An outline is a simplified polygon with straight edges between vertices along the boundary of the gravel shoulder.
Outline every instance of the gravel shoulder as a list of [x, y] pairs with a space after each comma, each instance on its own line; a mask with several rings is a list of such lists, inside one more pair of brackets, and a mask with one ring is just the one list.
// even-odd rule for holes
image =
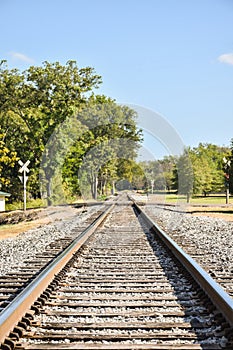
[[233, 207], [232, 205], [228, 206], [226, 205], [224, 206], [210, 206], [206, 207], [200, 206], [190, 206], [188, 209], [188, 211], [191, 215], [196, 216], [204, 216], [209, 217], [222, 219], [226, 221], [233, 222]]
[[227, 214], [218, 212], [201, 212], [201, 211], [198, 213], [193, 213], [190, 215], [195, 216], [203, 216], [213, 218], [217, 218], [225, 220], [223, 221], [233, 222], [233, 213], [231, 214], [232, 213]]
[[94, 213], [102, 207], [98, 205], [99, 206], [88, 207], [87, 209], [66, 207], [54, 208], [50, 208], [41, 214], [41, 217], [34, 222], [29, 224], [35, 225], [32, 229], [22, 231], [23, 229], [28, 228], [27, 223], [16, 224], [18, 232], [11, 231], [11, 228], [5, 230], [5, 236], [9, 233], [10, 237], [6, 237], [0, 240], [0, 276], [23, 266], [26, 260], [39, 252], [43, 252], [48, 245], [57, 239], [61, 239], [73, 234], [72, 232], [74, 228], [85, 226], [85, 221]]
[[206, 215], [195, 215], [171, 209], [164, 209], [149, 205], [144, 207], [147, 213], [183, 250], [194, 258], [198, 263], [201, 266], [224, 288], [224, 279], [220, 275], [224, 275], [229, 282], [226, 282], [226, 292], [233, 294], [232, 280], [233, 262], [233, 222], [217, 217], [211, 217]]
[[[0, 218], [5, 219], [5, 221], [10, 223], [4, 223], [0, 224], [0, 240], [7, 238], [14, 237], [21, 233], [26, 232], [32, 229], [41, 227], [55, 222], [56, 221], [65, 220], [69, 219], [83, 211], [83, 208], [76, 208], [69, 206], [62, 207], [51, 207], [43, 209], [28, 210], [25, 218], [21, 218], [22, 211], [16, 211], [10, 214], [6, 213], [1, 213]], [[16, 220], [17, 223], [11, 223], [11, 221], [15, 222]], [[7, 216], [10, 219], [6, 220]], [[18, 222], [18, 220], [23, 220]]]

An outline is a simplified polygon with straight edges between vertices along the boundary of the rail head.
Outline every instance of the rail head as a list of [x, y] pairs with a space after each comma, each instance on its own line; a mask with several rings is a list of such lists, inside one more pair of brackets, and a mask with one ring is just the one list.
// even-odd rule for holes
[[231, 326], [233, 326], [233, 300], [222, 288], [191, 256], [184, 252], [182, 248], [149, 217], [135, 201], [133, 201], [133, 204], [140, 216], [155, 234], [160, 237], [160, 238], [173, 253], [176, 257], [192, 276], [200, 286], [204, 290], [218, 310], [222, 313]]
[[112, 204], [102, 213], [62, 251], [59, 255], [48, 264], [42, 272], [40, 272], [32, 282], [28, 284], [24, 290], [14, 298], [12, 302], [4, 309], [0, 313], [0, 344], [3, 343], [6, 338], [22, 318], [29, 310], [33, 304], [48, 286], [51, 282], [57, 273], [59, 273], [62, 269], [72, 257], [76, 251], [80, 248], [93, 233], [96, 229], [103, 221], [111, 211], [115, 204]]

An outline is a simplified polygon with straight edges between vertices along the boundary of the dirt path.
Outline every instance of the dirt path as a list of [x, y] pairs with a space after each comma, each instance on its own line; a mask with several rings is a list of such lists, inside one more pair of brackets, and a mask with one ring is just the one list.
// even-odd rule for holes
[[6, 238], [13, 237], [23, 232], [25, 232], [31, 229], [43, 226], [55, 222], [53, 221], [65, 220], [69, 219], [82, 211], [82, 207], [77, 209], [72, 207], [66, 206], [68, 207], [52, 207], [38, 210], [37, 213], [36, 218], [30, 221], [24, 221], [14, 224], [4, 224], [0, 225], [0, 240]]
[[192, 213], [193, 216], [205, 216], [210, 217], [219, 218], [224, 220], [233, 222], [233, 213], [228, 213], [228, 214], [216, 212], [197, 212], [199, 213], [195, 212], [197, 213]]

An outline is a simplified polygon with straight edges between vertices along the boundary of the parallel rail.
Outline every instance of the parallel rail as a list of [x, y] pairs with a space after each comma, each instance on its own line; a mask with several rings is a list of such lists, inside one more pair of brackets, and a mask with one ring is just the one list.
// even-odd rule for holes
[[86, 241], [103, 221], [112, 209], [114, 205], [112, 205], [104, 212], [88, 227], [63, 251], [23, 290], [20, 294], [16, 296], [13, 300], [0, 314], [0, 343], [2, 343], [37, 299], [41, 294], [47, 287], [53, 279], [56, 274], [62, 269], [71, 258], [74, 254]]
[[193, 259], [178, 246], [176, 242], [169, 237], [141, 208], [138, 204], [134, 202], [134, 205], [141, 218], [149, 225], [156, 235], [160, 237], [160, 238], [173, 253], [181, 263], [185, 267], [200, 286], [206, 293], [220, 312], [221, 312], [230, 324], [233, 327], [233, 300], [222, 288], [219, 284], [215, 282], [211, 276]]

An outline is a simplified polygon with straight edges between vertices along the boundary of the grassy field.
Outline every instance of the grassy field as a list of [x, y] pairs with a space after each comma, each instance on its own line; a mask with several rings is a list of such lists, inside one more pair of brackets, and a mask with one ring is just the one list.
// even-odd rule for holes
[[[194, 204], [207, 205], [225, 205], [226, 203], [226, 197], [224, 196], [214, 196], [212, 197], [209, 196], [205, 197], [192, 197], [190, 200], [190, 204]], [[171, 194], [171, 198], [168, 194], [168, 196], [166, 196], [166, 201], [179, 201], [186, 202], [186, 197], [179, 197], [177, 195], [175, 199]], [[233, 203], [233, 201], [231, 198], [229, 201], [229, 204]]]
[[[224, 194], [223, 195], [219, 194], [221, 195], [216, 195], [203, 197], [197, 196], [199, 197], [191, 197], [189, 205], [201, 205], [199, 206], [205, 205], [222, 206], [226, 205], [226, 198]], [[186, 196], [180, 196], [173, 194], [149, 194], [148, 199], [149, 197], [149, 201], [153, 201], [170, 204], [187, 204]], [[233, 205], [233, 197], [230, 197], [229, 202], [230, 205]]]

